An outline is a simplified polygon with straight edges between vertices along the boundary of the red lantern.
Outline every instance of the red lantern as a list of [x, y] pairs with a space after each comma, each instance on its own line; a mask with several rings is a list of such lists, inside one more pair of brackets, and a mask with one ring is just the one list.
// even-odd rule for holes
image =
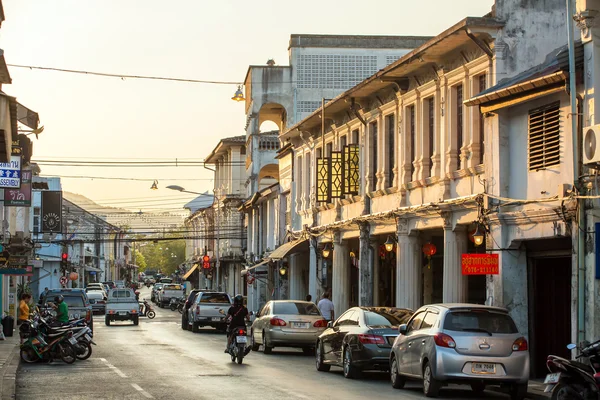
[[430, 257], [436, 254], [437, 249], [435, 245], [431, 243], [426, 243], [428, 244], [423, 245], [422, 250], [425, 256]]
[[74, 281], [78, 279], [78, 274], [75, 272], [71, 272], [69, 275], [69, 279], [72, 281]]

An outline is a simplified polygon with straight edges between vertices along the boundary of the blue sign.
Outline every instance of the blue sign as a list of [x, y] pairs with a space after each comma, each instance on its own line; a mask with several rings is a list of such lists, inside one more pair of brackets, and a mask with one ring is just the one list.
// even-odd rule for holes
[[11, 155], [11, 159], [9, 163], [0, 163], [0, 188], [20, 189], [21, 185], [21, 155]]
[[90, 271], [89, 274], [92, 275], [96, 275], [96, 271]]
[[595, 223], [595, 233], [596, 231], [595, 238], [595, 277], [596, 279], [600, 279], [600, 233], [599, 235], [600, 229], [600, 223], [596, 222], [598, 223]]

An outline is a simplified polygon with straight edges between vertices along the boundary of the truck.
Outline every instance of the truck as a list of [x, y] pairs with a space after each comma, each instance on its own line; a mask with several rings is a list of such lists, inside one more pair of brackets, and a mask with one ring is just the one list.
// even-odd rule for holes
[[225, 331], [227, 326], [226, 319], [226, 314], [232, 303], [230, 296], [224, 292], [216, 292], [205, 291], [197, 293], [193, 302], [187, 311], [187, 317], [188, 329], [191, 327], [192, 332], [197, 333], [200, 327], [207, 326], [213, 327], [220, 331]]
[[108, 327], [112, 321], [132, 321], [134, 325], [139, 325], [139, 311], [140, 313], [139, 303], [132, 288], [116, 288], [109, 291], [106, 305], [105, 318], [105, 323]]
[[157, 292], [158, 298], [157, 302], [160, 307], [164, 307], [168, 306], [171, 299], [172, 298], [178, 299], [184, 296], [183, 287], [182, 285], [169, 283], [170, 284], [164, 284], [161, 290]]

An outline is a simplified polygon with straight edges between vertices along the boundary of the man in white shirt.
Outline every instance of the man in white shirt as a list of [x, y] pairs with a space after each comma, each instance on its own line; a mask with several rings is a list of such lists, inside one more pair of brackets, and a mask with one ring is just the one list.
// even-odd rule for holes
[[329, 293], [325, 292], [322, 297], [324, 297], [318, 302], [318, 307], [321, 313], [325, 320], [329, 321], [333, 321], [334, 319], [334, 306], [333, 302], [329, 299]]

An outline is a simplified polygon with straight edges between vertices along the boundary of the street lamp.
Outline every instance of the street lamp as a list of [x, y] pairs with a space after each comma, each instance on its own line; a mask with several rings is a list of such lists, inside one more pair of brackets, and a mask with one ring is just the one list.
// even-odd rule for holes
[[391, 237], [392, 236], [388, 236], [388, 237], [385, 243], [384, 244], [385, 248], [387, 252], [391, 252], [393, 249], [395, 243], [394, 242]]
[[241, 87], [241, 85], [238, 85], [238, 87], [232, 99], [233, 100], [237, 102], [240, 102], [245, 100]]
[[331, 249], [328, 243], [326, 243], [322, 251], [322, 254], [324, 258], [328, 258], [330, 254]]
[[481, 232], [480, 228], [480, 224], [478, 223], [476, 227], [476, 231], [472, 235], [475, 246], [477, 246], [477, 247], [483, 244], [484, 238], [485, 238], [484, 233]]

